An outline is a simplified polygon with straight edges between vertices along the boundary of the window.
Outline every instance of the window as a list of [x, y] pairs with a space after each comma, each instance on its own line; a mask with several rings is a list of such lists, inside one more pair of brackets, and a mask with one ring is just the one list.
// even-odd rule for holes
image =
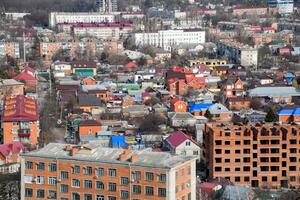
[[80, 200], [80, 195], [77, 193], [72, 193], [72, 200]]
[[240, 177], [235, 177], [235, 182], [240, 182]]
[[104, 195], [96, 195], [96, 200], [105, 200]]
[[230, 168], [225, 168], [225, 171], [228, 172], [230, 171]]
[[96, 181], [96, 189], [104, 190], [104, 185], [102, 181]]
[[272, 182], [277, 182], [277, 177], [276, 176], [272, 176]]
[[57, 197], [56, 198], [57, 194], [56, 191], [52, 190], [49, 190], [48, 192], [49, 196], [48, 194], [48, 199], [56, 199]]
[[84, 183], [84, 187], [87, 188], [92, 188], [92, 181], [90, 180], [85, 180]]
[[56, 177], [48, 177], [48, 184], [51, 185], [56, 185], [57, 184], [57, 180]]
[[68, 193], [68, 185], [62, 184], [60, 186], [60, 191], [63, 193]]
[[141, 180], [141, 172], [137, 171], [133, 172], [132, 173], [132, 179], [137, 180]]
[[181, 186], [181, 190], [184, 190], [185, 188], [185, 183], [182, 183]]
[[39, 162], [38, 164], [37, 162], [37, 170], [40, 171], [44, 171], [45, 169], [45, 164], [43, 162]]
[[80, 186], [80, 180], [76, 179], [72, 179], [72, 187], [76, 187], [79, 188]]
[[36, 184], [44, 184], [44, 176], [37, 176], [36, 179]]
[[166, 195], [166, 189], [164, 188], [158, 188], [158, 196], [163, 197], [167, 196]]
[[146, 172], [145, 174], [147, 182], [148, 181], [153, 181], [154, 179], [154, 174], [150, 172]]
[[27, 161], [25, 164], [26, 169], [33, 169], [33, 162]]
[[72, 173], [75, 174], [79, 174], [80, 172], [80, 166], [73, 166], [72, 169]]
[[84, 200], [92, 200], [92, 195], [90, 194], [84, 194]]
[[108, 196], [108, 200], [117, 200], [117, 198], [113, 196]]
[[225, 150], [225, 154], [230, 154], [230, 150]]
[[186, 143], [186, 146], [190, 146], [191, 144], [190, 140], [189, 142], [188, 140]]
[[198, 155], [199, 154], [198, 151], [193, 151], [193, 155]]
[[68, 172], [65, 171], [61, 171], [61, 179], [68, 179]]
[[57, 169], [56, 163], [50, 163], [48, 166], [48, 171], [53, 172], [55, 172]]
[[33, 195], [33, 189], [29, 188], [25, 188], [25, 197], [32, 197]]
[[104, 176], [104, 168], [97, 168], [96, 171], [96, 176]]
[[222, 171], [222, 167], [215, 167], [215, 171]]
[[36, 194], [37, 198], [44, 198], [45, 197], [45, 193], [44, 190], [38, 189], [37, 192], [37, 196]]
[[250, 181], [250, 177], [244, 177], [244, 182], [249, 182]]
[[84, 168], [84, 174], [89, 175], [93, 174], [92, 173], [92, 167], [87, 166], [85, 167]]
[[185, 174], [185, 172], [183, 168], [181, 171], [181, 176], [184, 176]]
[[225, 163], [229, 163], [230, 161], [230, 159], [225, 159]]
[[178, 172], [176, 172], [175, 175], [176, 181], [178, 178]]
[[[160, 174], [158, 177], [158, 181], [162, 182], [166, 182], [166, 174]], [[184, 169], [182, 169], [182, 173], [183, 175], [181, 176], [184, 176]]]
[[139, 185], [133, 185], [132, 188], [132, 192], [135, 194], [141, 194], [141, 186]]
[[108, 175], [112, 177], [113, 177], [117, 176], [116, 169], [109, 169], [108, 171]]
[[145, 194], [149, 196], [153, 196], [154, 194], [154, 188], [149, 186], [145, 186]]
[[240, 154], [240, 150], [235, 150], [236, 155], [237, 154]]
[[128, 185], [129, 184], [129, 180], [128, 177], [121, 177], [121, 185]]
[[108, 186], [108, 190], [111, 191], [116, 191], [116, 186], [117, 188], [116, 183], [109, 182]]
[[129, 197], [129, 192], [125, 190], [121, 190], [120, 195], [121, 193], [120, 197], [121, 195], [121, 199], [128, 199]]

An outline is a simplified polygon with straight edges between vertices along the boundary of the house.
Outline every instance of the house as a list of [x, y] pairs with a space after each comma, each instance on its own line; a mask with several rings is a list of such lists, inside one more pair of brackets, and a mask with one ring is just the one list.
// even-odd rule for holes
[[21, 95], [16, 96], [7, 96], [4, 101], [4, 108], [1, 122], [2, 122], [1, 126], [3, 131], [2, 133], [3, 137], [2, 140], [3, 144], [7, 144], [15, 141], [19, 141], [24, 144], [34, 148], [38, 144], [39, 132], [39, 117], [37, 105], [37, 101], [33, 98]]
[[70, 63], [69, 62], [55, 61], [56, 62], [52, 63], [51, 67], [53, 71], [57, 71], [64, 72], [64, 74], [69, 75], [72, 73], [72, 68]]
[[279, 117], [279, 122], [283, 123], [287, 123], [294, 122], [299, 123], [300, 121], [300, 107], [296, 107], [298, 108], [290, 109], [283, 109], [281, 110], [277, 113]]
[[152, 110], [156, 113], [162, 115], [160, 116], [165, 116], [167, 115], [167, 111], [168, 111], [167, 107], [161, 104], [158, 103], [156, 104], [153, 106], [152, 105]]
[[188, 98], [190, 102], [193, 101], [193, 102], [202, 103], [212, 103], [214, 100], [215, 94], [209, 90], [207, 89], [200, 89], [196, 90], [190, 90], [189, 93], [189, 98]]
[[122, 99], [122, 107], [126, 107], [132, 105], [134, 105], [136, 103], [135, 98], [129, 95], [125, 95]]
[[285, 87], [279, 86], [275, 86], [277, 87], [259, 87], [252, 89], [248, 90], [248, 96], [252, 98], [255, 98], [262, 97], [268, 100], [268, 99], [275, 103], [292, 103], [292, 98], [295, 97], [300, 97], [300, 90], [293, 87], [288, 87], [290, 86]]
[[130, 61], [132, 62], [129, 62], [122, 67], [126, 70], [124, 71], [133, 71], [137, 69], [138, 67], [138, 65], [134, 62]]
[[81, 85], [79, 93], [84, 94], [90, 95], [94, 95], [98, 98], [106, 102], [109, 100], [109, 90], [104, 87], [105, 86], [99, 85]]
[[191, 113], [187, 112], [170, 112], [172, 113], [168, 113], [168, 116], [170, 124], [173, 127], [192, 127], [196, 125], [197, 120]]
[[228, 78], [227, 80], [222, 87], [222, 90], [225, 94], [227, 98], [234, 97], [239, 97], [243, 96], [244, 89], [244, 85], [242, 80], [239, 78], [235, 78], [235, 77], [233, 78]]
[[13, 79], [0, 79], [0, 103], [2, 102], [4, 97], [6, 96], [10, 96], [23, 95], [24, 93], [24, 83], [17, 81]]
[[20, 163], [20, 154], [24, 152], [25, 150], [25, 148], [23, 144], [19, 141], [13, 141], [13, 142], [6, 144], [1, 144], [0, 147], [0, 174], [10, 173], [14, 173], [19, 171]]
[[182, 155], [191, 156], [198, 156], [199, 161], [200, 160], [201, 150], [196, 141], [192, 139], [192, 137], [185, 134], [185, 133], [181, 131], [177, 131], [173, 133], [164, 140], [164, 147], [168, 149], [169, 149], [172, 154]]
[[193, 114], [195, 116], [203, 116], [208, 108], [214, 104], [211, 103], [190, 103], [189, 106], [189, 112]]
[[82, 85], [96, 85], [97, 82], [96, 81], [93, 77], [88, 77], [84, 78], [81, 82]]
[[97, 132], [102, 130], [101, 122], [100, 124], [98, 121], [94, 120], [84, 120], [82, 121], [81, 121], [78, 127], [79, 136], [91, 135], [95, 136]]
[[82, 77], [95, 76], [96, 76], [97, 72], [97, 66], [96, 62], [90, 61], [72, 61], [70, 64], [72, 69], [72, 73]]
[[138, 118], [143, 117], [149, 114], [149, 112], [148, 107], [147, 107], [144, 105], [131, 105], [129, 106], [128, 106], [122, 109], [122, 113], [124, 117], [134, 118]]
[[17, 75], [18, 76], [13, 77], [14, 80], [24, 83], [25, 92], [26, 91], [36, 91], [37, 83], [38, 81], [35, 76], [31, 75], [31, 73], [29, 73], [26, 71], [24, 71]]
[[211, 74], [214, 76], [223, 76], [227, 75], [228, 71], [228, 68], [230, 67], [226, 66], [218, 66], [213, 69]]
[[273, 83], [274, 81], [271, 77], [265, 74], [263, 75], [258, 77], [258, 79], [261, 85], [268, 85]]
[[182, 99], [180, 99], [176, 97], [176, 98], [171, 99], [170, 103], [170, 107], [172, 112], [187, 112], [187, 108], [188, 106], [187, 102], [186, 102]]
[[96, 95], [80, 94], [78, 96], [78, 102], [79, 108], [85, 112], [89, 112], [90, 114], [95, 108], [95, 110], [99, 110], [103, 109], [104, 105], [103, 100], [99, 99]]
[[227, 98], [225, 103], [227, 107], [231, 110], [238, 110], [245, 109], [249, 109], [251, 105], [251, 103], [249, 99], [245, 97], [229, 97], [231, 98]]
[[28, 66], [23, 66], [22, 68], [22, 72], [25, 72], [35, 77], [37, 76], [36, 71], [36, 70]]
[[215, 103], [217, 104], [214, 104], [208, 108], [209, 111], [212, 116], [213, 121], [214, 120], [221, 121], [231, 121], [233, 115], [232, 111], [228, 110], [225, 106], [219, 103]]

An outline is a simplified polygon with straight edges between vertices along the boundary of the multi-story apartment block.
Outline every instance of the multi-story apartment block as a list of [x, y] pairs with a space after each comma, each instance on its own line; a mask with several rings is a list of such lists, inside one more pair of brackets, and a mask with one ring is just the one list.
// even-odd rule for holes
[[300, 124], [263, 124], [259, 123], [253, 124], [242, 124], [238, 125], [218, 123], [207, 123], [205, 129], [205, 133], [204, 137], [205, 141], [205, 158], [209, 168], [209, 175], [211, 178], [222, 177], [230, 180], [236, 185], [259, 187], [281, 188], [282, 187], [296, 187], [299, 185], [300, 163], [298, 156], [300, 149]]
[[172, 47], [176, 45], [183, 44], [196, 44], [205, 43], [205, 31], [202, 31], [198, 29], [186, 29], [182, 30], [163, 30], [153, 33], [136, 33], [134, 34], [135, 44], [138, 46], [153, 45], [151, 46], [162, 48], [165, 50], [171, 51]]
[[96, 12], [51, 12], [49, 16], [49, 23], [50, 27], [55, 27], [57, 24], [62, 23], [94, 23], [109, 22], [113, 22], [114, 20], [114, 15], [110, 14], [103, 14]]
[[96, 0], [96, 6], [99, 12], [102, 13], [106, 13], [117, 12], [118, 9], [117, 4], [117, 0]]
[[187, 61], [189, 62], [189, 66], [191, 67], [197, 65], [206, 65], [211, 68], [213, 68], [217, 66], [224, 65], [228, 64], [227, 63], [227, 60], [223, 59], [211, 59], [205, 58], [201, 58], [199, 59], [195, 59]]
[[1, 58], [5, 56], [9, 56], [13, 58], [19, 59], [20, 57], [20, 47], [19, 43], [15, 42], [0, 42], [0, 58]]
[[270, 8], [271, 9], [275, 9], [279, 14], [286, 15], [292, 14], [294, 11], [294, 0], [268, 0], [268, 4]]
[[2, 142], [5, 144], [10, 143], [14, 141], [19, 141], [28, 146], [34, 147], [38, 144], [39, 130], [39, 119], [38, 114], [37, 103], [35, 99], [22, 95], [16, 96], [6, 96], [4, 102], [3, 113], [1, 121], [2, 133]]
[[222, 40], [217, 43], [217, 51], [220, 56], [224, 56], [233, 61], [244, 66], [257, 66], [258, 62], [258, 49], [239, 43], [233, 40]]
[[92, 143], [81, 146], [70, 145], [55, 143], [51, 143], [41, 149], [23, 154], [21, 165], [22, 180], [21, 181], [21, 200], [46, 199], [55, 199], [64, 200], [68, 199], [77, 200], [81, 199], [90, 200], [103, 200], [132, 199], [138, 200], [187, 199], [196, 200], [196, 180], [195, 167], [196, 157], [191, 156], [173, 155], [164, 152], [136, 151], [100, 147]]

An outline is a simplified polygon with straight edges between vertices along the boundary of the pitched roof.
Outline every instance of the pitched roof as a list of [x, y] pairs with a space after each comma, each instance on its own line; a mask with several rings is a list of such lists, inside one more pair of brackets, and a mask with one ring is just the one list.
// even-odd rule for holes
[[185, 132], [180, 131], [176, 131], [166, 138], [166, 140], [171, 146], [175, 148], [177, 147], [187, 140], [189, 140], [196, 144], [197, 146], [197, 143], [189, 136], [184, 133]]
[[4, 106], [4, 110], [3, 114], [2, 121], [8, 122], [15, 121], [34, 121], [38, 120], [38, 114], [37, 103], [35, 99], [23, 95], [19, 95], [17, 96], [9, 96], [5, 98]]
[[23, 67], [24, 71], [28, 71], [34, 73], [35, 73], [35, 69], [32, 68], [28, 66], [25, 66]]
[[103, 105], [103, 101], [100, 99], [95, 96], [97, 95], [89, 95], [83, 94], [79, 94], [78, 96], [78, 100], [79, 106], [101, 106]]
[[137, 68], [138, 67], [136, 63], [132, 62], [130, 62], [126, 64], [123, 66], [126, 68]]
[[1, 154], [5, 157], [9, 155], [11, 154], [9, 153], [16, 154], [23, 152], [24, 150], [25, 149], [23, 144], [19, 141], [15, 141], [13, 142], [8, 144], [4, 144], [0, 145], [0, 154]]
[[280, 110], [277, 114], [279, 115], [283, 115], [296, 116], [300, 116], [300, 107], [292, 109], [284, 109]]
[[35, 77], [30, 74], [26, 72], [21, 72], [21, 73], [14, 77], [13, 79], [19, 81], [25, 80], [26, 81], [33, 80], [37, 80]]
[[197, 111], [206, 110], [211, 106], [214, 104], [211, 103], [192, 103], [194, 104], [190, 104], [189, 107], [189, 112], [193, 112]]
[[80, 122], [79, 126], [101, 126], [101, 123], [95, 120], [84, 120]]

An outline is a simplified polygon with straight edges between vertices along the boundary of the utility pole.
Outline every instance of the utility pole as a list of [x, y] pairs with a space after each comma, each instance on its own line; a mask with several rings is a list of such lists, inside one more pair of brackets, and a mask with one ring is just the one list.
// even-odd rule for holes
[[25, 65], [26, 63], [26, 53], [25, 40], [25, 33], [23, 30], [23, 61]]

